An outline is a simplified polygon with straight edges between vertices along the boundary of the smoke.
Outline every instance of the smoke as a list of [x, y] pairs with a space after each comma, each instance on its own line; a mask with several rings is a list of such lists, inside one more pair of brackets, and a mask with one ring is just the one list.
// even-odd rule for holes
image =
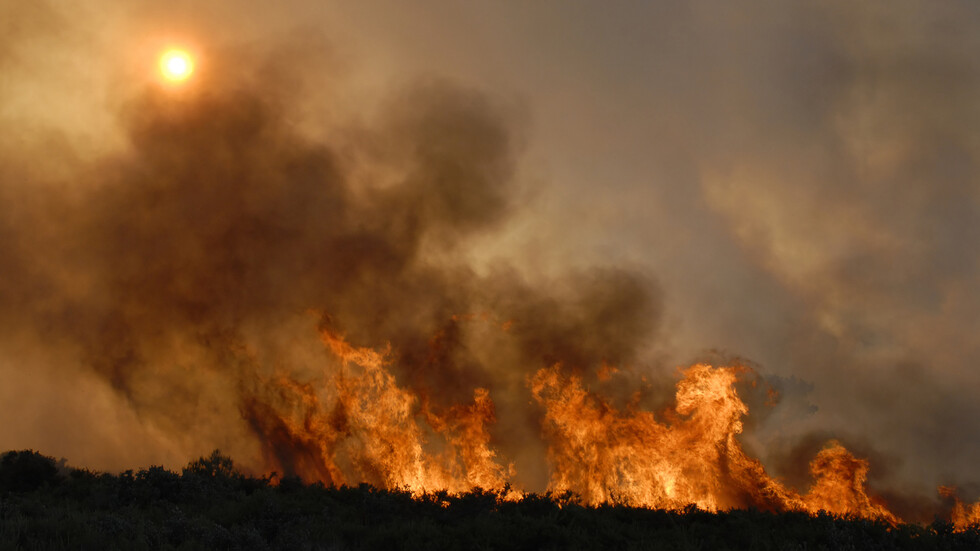
[[[966, 52], [976, 46], [975, 34], [966, 30], [977, 13], [962, 3], [931, 12], [918, 2], [902, 2], [885, 11], [840, 4], [783, 13], [778, 22], [758, 25], [773, 35], [766, 41], [737, 40], [740, 50], [729, 53], [732, 66], [744, 66], [753, 55], [767, 59], [732, 97], [744, 121], [727, 121], [711, 131], [721, 143], [701, 164], [701, 187], [708, 208], [721, 217], [738, 246], [777, 289], [794, 297], [797, 321], [775, 331], [757, 354], [752, 344], [738, 351], [768, 366], [796, 364], [790, 372], [816, 384], [810, 400], [821, 407], [816, 417], [825, 431], [859, 433], [889, 459], [873, 464], [871, 473], [893, 472], [892, 484], [929, 490], [954, 471], [966, 473], [975, 456], [976, 412], [971, 399], [953, 387], [975, 385], [975, 372], [961, 367], [977, 361], [975, 302], [978, 271], [975, 255], [966, 251], [977, 241], [980, 199], [975, 131], [977, 116], [978, 65]], [[773, 48], [774, 44], [792, 44], [792, 48]]]
[[[181, 448], [218, 446], [241, 453], [257, 469], [256, 447], [276, 438], [255, 417], [269, 393], [262, 383], [276, 373], [304, 383], [316, 381], [331, 361], [319, 342], [317, 329], [335, 332], [357, 347], [391, 348], [398, 383], [417, 390], [443, 409], [469, 399], [476, 387], [515, 392], [535, 369], [560, 362], [575, 370], [637, 361], [637, 350], [654, 335], [659, 306], [655, 284], [640, 274], [616, 269], [589, 270], [541, 283], [504, 264], [483, 275], [453, 256], [475, 237], [497, 230], [519, 206], [520, 190], [514, 180], [516, 123], [482, 94], [440, 81], [418, 82], [379, 108], [379, 115], [361, 128], [339, 128], [332, 140], [315, 141], [290, 122], [292, 105], [301, 102], [264, 75], [214, 72], [188, 91], [149, 86], [135, 93], [118, 112], [129, 147], [78, 169], [70, 181], [5, 179], [0, 234], [0, 312], [7, 347], [28, 336], [69, 357], [54, 373], [92, 372], [109, 385], [142, 422], [180, 441]], [[501, 400], [500, 424], [530, 438], [538, 429], [527, 421], [528, 409], [519, 398]], [[281, 66], [283, 58], [257, 59], [234, 51], [209, 57], [211, 66]], [[281, 459], [295, 442], [276, 442]], [[517, 456], [527, 451], [520, 441], [511, 440]], [[291, 474], [298, 466], [287, 463], [280, 466]], [[27, 368], [10, 360], [15, 372]]]
[[[418, 393], [433, 412], [472, 401], [475, 388], [487, 389], [496, 406], [490, 435], [499, 454], [514, 461], [519, 483], [539, 489], [548, 477], [539, 407], [529, 403], [528, 375], [557, 362], [625, 410], [639, 388], [646, 409], [659, 411], [672, 401], [672, 373], [658, 367], [704, 358], [706, 346], [725, 350], [711, 359], [747, 358], [762, 378], [738, 391], [750, 408], [741, 442], [773, 472], [799, 488], [807, 478], [807, 463], [830, 436], [870, 462], [869, 479], [901, 516], [925, 518], [937, 484], [956, 484], [972, 499], [977, 442], [976, 365], [978, 201], [976, 7], [963, 1], [938, 7], [908, 0], [881, 9], [841, 2], [784, 5], [762, 1], [734, 9], [707, 3], [638, 6], [592, 13], [585, 6], [497, 6], [425, 11], [417, 6], [337, 7], [328, 17], [300, 0], [277, 11], [212, 3], [206, 12], [176, 10], [193, 34], [215, 38], [192, 88], [177, 94], [145, 82], [146, 60], [95, 55], [91, 71], [73, 51], [116, 51], [122, 23], [107, 24], [104, 45], [95, 36], [119, 10], [79, 15], [37, 3], [3, 7], [0, 40], [0, 396], [1, 442], [22, 442], [99, 468], [165, 461], [180, 462], [218, 446], [257, 470], [266, 467], [263, 442], [283, 450], [277, 462], [303, 472], [304, 445], [256, 416], [279, 403], [267, 384], [277, 377], [315, 386], [337, 363], [318, 339], [324, 330], [355, 346], [386, 350], [398, 386]], [[272, 41], [276, 26], [328, 19], [336, 34]], [[174, 8], [133, 6], [130, 40]], [[109, 73], [106, 119], [94, 107], [92, 82]], [[348, 41], [376, 55], [359, 78]], [[535, 129], [502, 96], [523, 95]], [[604, 364], [624, 370], [610, 382], [594, 372]], [[106, 71], [102, 59], [130, 62], [129, 71]], [[414, 73], [452, 75], [452, 81], [404, 76]]]

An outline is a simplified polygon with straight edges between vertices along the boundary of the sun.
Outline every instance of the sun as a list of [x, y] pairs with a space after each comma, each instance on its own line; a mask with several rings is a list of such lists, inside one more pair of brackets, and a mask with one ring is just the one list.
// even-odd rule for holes
[[194, 69], [194, 63], [193, 59], [189, 53], [183, 50], [177, 49], [172, 49], [165, 52], [160, 59], [160, 69], [163, 76], [167, 79], [173, 81], [182, 81], [187, 79], [192, 73]]

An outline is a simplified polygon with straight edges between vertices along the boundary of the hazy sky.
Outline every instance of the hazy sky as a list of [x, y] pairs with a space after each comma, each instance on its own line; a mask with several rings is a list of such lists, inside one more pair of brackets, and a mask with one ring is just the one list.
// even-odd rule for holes
[[[131, 148], [133, 122], [148, 105], [135, 97], [154, 83], [156, 58], [164, 44], [183, 43], [200, 52], [201, 85], [262, 78], [261, 90], [284, 97], [286, 125], [308, 139], [359, 144], [358, 132], [383, 134], [392, 110], [412, 121], [414, 101], [404, 90], [444, 85], [484, 99], [510, 136], [502, 159], [514, 204], [505, 220], [490, 223], [448, 254], [483, 276], [506, 266], [534, 282], [593, 267], [627, 270], [651, 288], [650, 333], [632, 362], [671, 381], [674, 367], [700, 359], [742, 358], [782, 393], [772, 411], [752, 411], [746, 444], [770, 468], [789, 478], [798, 474], [782, 463], [834, 436], [872, 460], [872, 478], [884, 489], [902, 486], [930, 497], [937, 484], [958, 484], [968, 500], [980, 493], [976, 467], [980, 452], [980, 246], [980, 5], [973, 1], [811, 2], [321, 2], [36, 2], [0, 0], [0, 202], [0, 251], [18, 251], [50, 230], [35, 215], [51, 212], [25, 188], [43, 180], [69, 196]], [[37, 300], [1, 293], [5, 339], [0, 350], [0, 449], [32, 447], [93, 467], [118, 468], [150, 463], [183, 464], [195, 452], [121, 401], [104, 380], [62, 365], [81, 363], [71, 346], [46, 345], [47, 335], [28, 313], [59, 292], [35, 288], [30, 274], [51, 272], [84, 287], [56, 258], [79, 251], [43, 249], [4, 264], [0, 286], [37, 291]], [[396, 167], [408, 134], [348, 153], [361, 159], [355, 178], [391, 178], [389, 168], [371, 168], [373, 155]], [[422, 102], [438, 112], [441, 99]]]

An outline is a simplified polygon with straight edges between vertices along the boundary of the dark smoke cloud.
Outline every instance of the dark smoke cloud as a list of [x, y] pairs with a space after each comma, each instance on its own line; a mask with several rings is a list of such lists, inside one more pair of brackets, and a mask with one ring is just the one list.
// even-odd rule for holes
[[[652, 3], [618, 7], [538, 3], [447, 7], [439, 2], [335, 4], [289, 0], [276, 9], [244, 3], [131, 3], [130, 34], [106, 52], [173, 16], [199, 35], [244, 40], [206, 71], [209, 92], [178, 102], [161, 93], [121, 86], [109, 96], [127, 100], [118, 122], [131, 146], [125, 153], [80, 162], [80, 140], [41, 128], [40, 119], [74, 131], [88, 120], [64, 119], [65, 90], [85, 91], [64, 54], [88, 38], [65, 21], [94, 22], [32, 3], [7, 3], [0, 13], [0, 295], [4, 374], [10, 418], [22, 407], [59, 442], [71, 435], [62, 418], [91, 419], [85, 426], [106, 443], [115, 431], [135, 437], [154, 454], [126, 457], [145, 463], [163, 455], [178, 463], [221, 442], [237, 456], [257, 455], [252, 425], [223, 423], [241, 417], [243, 376], [287, 366], [299, 379], [313, 379], [326, 359], [313, 335], [319, 322], [344, 332], [358, 346], [391, 346], [400, 383], [442, 389], [445, 401], [467, 397], [476, 384], [495, 390], [499, 432], [534, 441], [538, 419], [526, 406], [525, 372], [556, 359], [577, 370], [602, 361], [637, 363], [667, 336], [665, 365], [706, 358], [705, 347], [726, 350], [721, 359], [745, 357], [765, 376], [756, 389], [739, 389], [751, 407], [743, 440], [774, 472], [797, 482], [818, 437], [837, 437], [870, 458], [874, 488], [938, 499], [936, 484], [955, 484], [974, 501], [980, 434], [977, 388], [980, 213], [977, 3], [900, 0], [883, 7], [848, 2]], [[349, 42], [372, 54], [364, 68], [375, 91], [416, 73], [448, 75], [465, 86], [429, 82], [393, 90], [386, 101], [338, 100], [353, 58], [338, 54]], [[330, 26], [333, 51], [318, 37], [269, 43], [270, 32], [296, 23]], [[524, 96], [536, 124], [531, 133], [508, 110], [472, 89]], [[670, 403], [673, 372], [648, 369], [650, 404]], [[473, 244], [488, 245], [516, 265], [486, 259]], [[73, 397], [76, 386], [92, 393], [92, 403], [43, 396]], [[527, 174], [532, 173], [537, 201], [527, 205]], [[568, 266], [606, 266], [557, 277]], [[780, 392], [775, 406], [767, 405], [766, 384]], [[530, 459], [518, 472], [547, 474]], [[118, 24], [105, 26], [110, 41], [123, 34]], [[664, 293], [640, 273], [656, 273]], [[112, 408], [117, 392], [132, 404]]]
[[[310, 459], [306, 444], [288, 439], [262, 412], [269, 399], [260, 382], [276, 371], [302, 382], [314, 382], [329, 363], [325, 352], [317, 352], [317, 326], [341, 334], [355, 346], [382, 348], [390, 343], [398, 382], [419, 390], [444, 407], [469, 400], [476, 386], [521, 393], [524, 399], [502, 399], [500, 421], [530, 438], [538, 431], [526, 406], [526, 375], [557, 362], [579, 371], [637, 360], [638, 347], [653, 335], [659, 306], [653, 281], [630, 271], [607, 269], [572, 274], [543, 285], [502, 266], [486, 276], [451, 256], [473, 237], [498, 229], [517, 208], [512, 123], [487, 97], [440, 81], [423, 82], [399, 93], [377, 120], [332, 142], [312, 140], [288, 122], [292, 97], [247, 74], [210, 74], [188, 91], [151, 87], [137, 92], [119, 113], [128, 143], [127, 151], [87, 165], [72, 182], [5, 182], [0, 242], [2, 322], [77, 354], [78, 362], [57, 369], [88, 369], [109, 383], [141, 418], [169, 433], [183, 434], [189, 445], [249, 449], [240, 441], [269, 444], [288, 474]], [[386, 182], [365, 182], [355, 177], [365, 154], [386, 174]], [[479, 314], [509, 329], [490, 332], [460, 319]], [[229, 66], [275, 66], [232, 53], [220, 61]]]

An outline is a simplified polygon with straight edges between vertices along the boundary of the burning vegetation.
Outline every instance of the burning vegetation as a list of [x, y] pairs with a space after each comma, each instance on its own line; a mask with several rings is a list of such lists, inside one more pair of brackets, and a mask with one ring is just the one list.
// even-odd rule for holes
[[[679, 510], [692, 504], [707, 512], [745, 507], [773, 511], [820, 511], [897, 523], [899, 519], [867, 491], [868, 462], [854, 457], [840, 443], [830, 442], [809, 465], [814, 484], [804, 495], [770, 477], [760, 462], [746, 455], [737, 439], [747, 409], [734, 388], [740, 369], [699, 364], [686, 369], [677, 387], [676, 405], [664, 413], [664, 421], [633, 404], [621, 412], [602, 397], [585, 389], [580, 376], [565, 374], [559, 364], [539, 369], [526, 380], [530, 394], [543, 411], [542, 428], [551, 473], [547, 491], [558, 493], [570, 492], [589, 505], [617, 503], [638, 507]], [[353, 347], [326, 328], [321, 337], [337, 362], [314, 384], [302, 384], [281, 376], [264, 384], [268, 398], [251, 397], [245, 415], [260, 436], [269, 465], [276, 470], [299, 474], [304, 480], [335, 485], [354, 485], [364, 482], [388, 489], [408, 490], [417, 495], [438, 491], [463, 492], [479, 488], [519, 497], [523, 489], [513, 483], [515, 468], [493, 445], [490, 431], [495, 419], [494, 404], [487, 388], [475, 388], [472, 402], [459, 404], [439, 413], [432, 411], [431, 401], [399, 386], [387, 366], [391, 353]], [[441, 451], [429, 452], [434, 443]]]
[[[291, 125], [283, 90], [261, 90], [256, 82], [212, 74], [223, 81], [173, 97], [153, 89], [134, 99], [122, 114], [130, 145], [125, 152], [74, 172], [81, 180], [69, 184], [56, 177], [36, 177], [25, 165], [22, 183], [3, 187], [0, 205], [0, 326], [13, 340], [29, 333], [50, 348], [64, 351], [113, 388], [143, 421], [188, 448], [210, 442], [246, 457], [248, 469], [339, 487], [366, 484], [421, 496], [434, 492], [461, 494], [479, 488], [515, 501], [534, 492], [573, 493], [586, 505], [616, 504], [678, 511], [692, 504], [711, 512], [736, 508], [848, 515], [894, 524], [901, 520], [867, 489], [868, 464], [832, 441], [811, 460], [812, 485], [804, 491], [784, 485], [744, 450], [739, 440], [748, 409], [735, 387], [745, 368], [696, 364], [682, 371], [672, 406], [656, 410], [624, 382], [658, 334], [661, 295], [646, 275], [619, 268], [585, 270], [558, 277], [531, 274], [495, 261], [478, 270], [465, 260], [468, 248], [497, 229], [519, 208], [521, 191], [513, 181], [515, 145], [507, 112], [477, 93], [430, 82], [391, 102], [376, 122], [342, 128], [321, 143]], [[960, 529], [978, 520], [978, 507], [957, 503], [952, 517]]]

